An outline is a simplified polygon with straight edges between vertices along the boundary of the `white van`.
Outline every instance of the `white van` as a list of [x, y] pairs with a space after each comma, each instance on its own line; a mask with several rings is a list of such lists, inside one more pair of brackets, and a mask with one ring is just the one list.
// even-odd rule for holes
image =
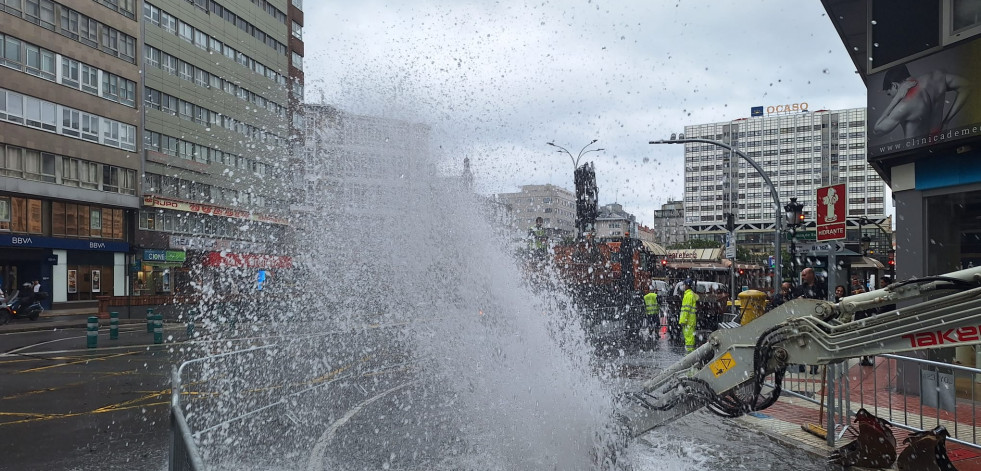
[[[696, 283], [695, 292], [698, 294], [704, 294], [713, 290], [717, 292], [724, 290], [728, 292], [727, 286], [723, 284], [715, 282], [697, 281]], [[684, 296], [685, 289], [685, 285], [683, 281], [676, 283], [673, 294], [680, 297]]]
[[669, 286], [667, 282], [662, 280], [652, 280], [650, 286], [652, 291], [656, 293], [660, 296], [665, 295], [669, 293]]

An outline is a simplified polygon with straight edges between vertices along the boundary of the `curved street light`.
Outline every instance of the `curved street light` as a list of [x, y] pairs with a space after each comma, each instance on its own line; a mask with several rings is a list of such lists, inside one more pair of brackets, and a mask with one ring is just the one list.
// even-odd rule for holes
[[606, 150], [603, 148], [585, 150], [590, 146], [596, 143], [599, 139], [593, 139], [581, 149], [577, 156], [573, 157], [572, 153], [563, 147], [558, 145], [553, 142], [548, 142], [545, 144], [558, 148], [557, 152], [566, 153], [570, 158], [574, 166], [574, 170], [578, 169], [580, 160], [582, 156], [590, 152], [596, 152]]
[[728, 144], [719, 141], [697, 138], [685, 138], [683, 134], [678, 135], [672, 134], [671, 139], [663, 140], [650, 141], [649, 144], [680, 144], [697, 142], [715, 145], [727, 149], [740, 157], [748, 163], [758, 172], [770, 189], [771, 196], [774, 204], [775, 222], [775, 263], [773, 280], [774, 290], [775, 294], [780, 292], [780, 286], [782, 279], [781, 232], [782, 227], [781, 222], [783, 218], [780, 210], [781, 206], [776, 188], [767, 174], [756, 162], [745, 154]]
[[574, 187], [576, 191], [576, 205], [575, 236], [578, 237], [586, 230], [582, 220], [584, 216], [581, 212], [581, 203], [584, 196], [580, 193], [580, 189], [576, 182], [576, 175], [578, 171], [580, 159], [586, 154], [590, 152], [597, 152], [606, 150], [602, 148], [586, 150], [587, 148], [596, 143], [599, 139], [593, 139], [580, 150], [577, 156], [573, 156], [572, 153], [563, 147], [558, 145], [551, 141], [546, 143], [547, 144], [558, 149], [557, 152], [564, 153], [569, 156], [574, 166], [573, 177]]

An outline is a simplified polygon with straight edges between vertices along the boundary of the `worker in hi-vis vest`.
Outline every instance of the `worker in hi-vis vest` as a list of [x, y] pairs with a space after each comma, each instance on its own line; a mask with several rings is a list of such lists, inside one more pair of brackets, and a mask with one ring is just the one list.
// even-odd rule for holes
[[645, 306], [646, 319], [645, 320], [651, 337], [655, 339], [659, 337], [660, 323], [660, 314], [657, 296], [652, 287], [651, 290], [643, 297]]
[[690, 353], [695, 349], [695, 334], [697, 321], [696, 310], [696, 304], [699, 296], [693, 290], [695, 283], [691, 278], [685, 280], [686, 290], [683, 297], [679, 319], [679, 324], [682, 325], [682, 331], [685, 341], [686, 351]]

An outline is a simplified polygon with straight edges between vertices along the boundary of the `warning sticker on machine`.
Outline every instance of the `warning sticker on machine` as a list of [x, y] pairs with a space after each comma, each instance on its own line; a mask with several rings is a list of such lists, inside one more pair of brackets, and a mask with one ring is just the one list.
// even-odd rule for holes
[[725, 373], [732, 368], [736, 366], [736, 362], [730, 352], [727, 352], [718, 359], [712, 362], [710, 365], [711, 370], [715, 377], [718, 377]]

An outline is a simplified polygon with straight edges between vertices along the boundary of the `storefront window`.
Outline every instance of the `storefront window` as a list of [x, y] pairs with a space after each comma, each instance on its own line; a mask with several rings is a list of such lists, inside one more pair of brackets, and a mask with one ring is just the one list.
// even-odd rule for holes
[[93, 234], [100, 234], [102, 227], [102, 214], [101, 210], [93, 207], [90, 211], [89, 227]]
[[939, 274], [971, 267], [981, 266], [981, 191], [973, 191], [926, 198], [926, 213], [929, 220], [926, 225], [927, 257], [927, 273]]
[[10, 218], [11, 214], [10, 207], [10, 198], [0, 198], [0, 231], [10, 231]]

